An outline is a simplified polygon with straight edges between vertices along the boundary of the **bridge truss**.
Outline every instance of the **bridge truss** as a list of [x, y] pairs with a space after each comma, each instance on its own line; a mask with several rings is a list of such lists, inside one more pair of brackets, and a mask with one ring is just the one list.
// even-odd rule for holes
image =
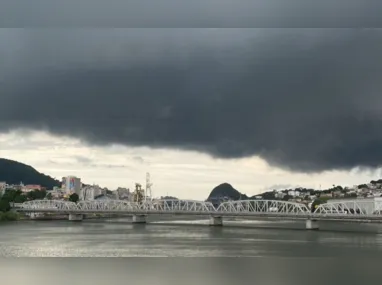
[[190, 200], [170, 200], [148, 201], [142, 203], [119, 200], [86, 201], [82, 201], [75, 203], [67, 201], [55, 200], [34, 200], [22, 204], [20, 208], [26, 211], [30, 210], [36, 212], [39, 210], [47, 211], [51, 210], [55, 212], [128, 212], [147, 213], [154, 212], [158, 213], [175, 212], [179, 213], [180, 212], [191, 213], [195, 212], [202, 213], [208, 213], [215, 212], [216, 210], [213, 205], [209, 202]]
[[121, 200], [104, 200], [100, 201], [81, 201], [76, 204], [78, 212], [79, 211], [96, 211], [94, 212], [101, 211], [123, 211], [131, 212], [134, 211], [139, 211], [141, 210], [141, 206], [140, 204], [136, 202], [132, 202]]
[[77, 210], [78, 208], [76, 204], [77, 203], [67, 201], [57, 200], [32, 200], [34, 201], [29, 201], [22, 203], [20, 207], [21, 209], [36, 210], [47, 210], [51, 209], [53, 211], [70, 211]]
[[58, 200], [36, 200], [23, 203], [18, 208], [25, 212], [50, 212], [73, 213], [108, 213], [155, 214], [194, 214], [222, 216], [252, 216], [260, 215], [279, 216], [301, 216], [314, 218], [327, 217], [364, 217], [372, 217], [382, 219], [382, 202], [378, 202], [367, 200], [355, 200], [332, 202], [319, 205], [313, 214], [304, 204], [284, 201], [262, 200], [247, 200], [223, 202], [219, 207], [215, 208], [212, 203], [203, 201], [187, 200], [177, 200], [165, 200], [147, 201], [142, 203], [119, 200], [83, 201], [76, 203]]
[[203, 201], [191, 200], [178, 200], [172, 199], [174, 200], [163, 200], [148, 202], [142, 205], [141, 208], [148, 211], [153, 210], [157, 211], [170, 212], [175, 212], [173, 211], [180, 212], [207, 212], [205, 213], [215, 212], [216, 210], [212, 203]]
[[357, 199], [358, 200], [347, 200], [349, 201], [344, 200], [336, 202], [337, 201], [331, 201], [327, 203], [319, 205], [313, 214], [337, 215], [357, 215], [359, 216], [382, 215], [382, 201], [378, 201]]
[[291, 202], [284, 201], [268, 200], [241, 200], [239, 201], [232, 201], [224, 202], [217, 208], [217, 212], [226, 213], [267, 213], [290, 214], [307, 214], [311, 211], [303, 204]]

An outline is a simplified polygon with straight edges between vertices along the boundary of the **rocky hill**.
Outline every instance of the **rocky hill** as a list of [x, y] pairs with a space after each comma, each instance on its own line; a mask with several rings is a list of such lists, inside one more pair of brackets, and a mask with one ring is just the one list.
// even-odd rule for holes
[[47, 189], [51, 189], [55, 186], [60, 186], [61, 183], [57, 180], [56, 180], [51, 177], [37, 171], [37, 170], [30, 166], [16, 161], [0, 158], [0, 181], [3, 181], [9, 184], [18, 184], [22, 181], [25, 185], [30, 184], [35, 184], [40, 185], [47, 188]]
[[226, 197], [233, 200], [248, 199], [247, 195], [241, 193], [228, 183], [223, 183], [214, 188], [211, 192], [207, 200]]

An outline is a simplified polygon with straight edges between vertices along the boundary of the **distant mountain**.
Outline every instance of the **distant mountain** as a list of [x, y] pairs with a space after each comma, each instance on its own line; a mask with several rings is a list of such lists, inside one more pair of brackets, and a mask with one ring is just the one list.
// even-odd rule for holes
[[248, 199], [247, 195], [241, 193], [228, 183], [223, 183], [214, 188], [211, 192], [207, 200], [215, 199], [220, 198], [226, 197], [233, 200]]
[[37, 170], [30, 166], [16, 161], [0, 158], [0, 181], [4, 181], [8, 184], [18, 184], [22, 181], [25, 185], [29, 184], [33, 184], [40, 185], [49, 189], [53, 189], [54, 186], [59, 186], [62, 184], [57, 180], [56, 180], [51, 177], [41, 173], [37, 171]]

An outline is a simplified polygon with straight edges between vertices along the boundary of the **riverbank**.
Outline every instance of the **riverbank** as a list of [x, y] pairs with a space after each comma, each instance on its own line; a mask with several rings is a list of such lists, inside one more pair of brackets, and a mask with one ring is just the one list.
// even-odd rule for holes
[[20, 214], [19, 214], [16, 212], [8, 211], [10, 212], [0, 212], [0, 222], [5, 221], [16, 221], [20, 219]]
[[[19, 215], [17, 220], [28, 221], [63, 221], [68, 220], [68, 215], [55, 215], [57, 214], [51, 215], [39, 215], [32, 218], [30, 216], [17, 214]], [[113, 216], [91, 215], [86, 215], [88, 216], [84, 216], [84, 220], [98, 220], [114, 218], [121, 218], [121, 216], [116, 216], [118, 215]]]

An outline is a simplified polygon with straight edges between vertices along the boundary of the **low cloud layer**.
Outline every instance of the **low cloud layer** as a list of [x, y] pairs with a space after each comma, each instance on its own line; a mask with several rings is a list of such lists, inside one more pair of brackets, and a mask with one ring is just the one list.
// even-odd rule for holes
[[349, 169], [357, 166], [378, 167], [382, 159], [382, 88], [382, 30], [300, 30], [202, 29], [198, 30], [166, 29], [150, 30], [146, 29], [100, 30], [0, 30], [0, 56], [3, 60], [0, 66], [0, 132], [20, 128], [46, 130], [52, 133], [80, 138], [91, 144], [104, 145], [113, 143], [135, 146], [164, 147], [195, 150], [222, 158], [236, 158], [259, 155], [271, 164], [298, 171], [311, 172], [335, 169]]

